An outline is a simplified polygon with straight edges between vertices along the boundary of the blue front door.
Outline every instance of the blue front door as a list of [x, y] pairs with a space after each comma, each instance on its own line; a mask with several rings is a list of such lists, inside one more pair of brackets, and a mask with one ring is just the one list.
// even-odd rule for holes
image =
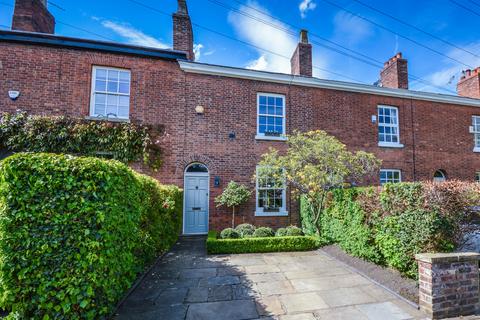
[[185, 177], [185, 188], [184, 195], [185, 197], [184, 234], [208, 234], [208, 206], [209, 192], [208, 188], [209, 182], [209, 177], [204, 175], [189, 175]]

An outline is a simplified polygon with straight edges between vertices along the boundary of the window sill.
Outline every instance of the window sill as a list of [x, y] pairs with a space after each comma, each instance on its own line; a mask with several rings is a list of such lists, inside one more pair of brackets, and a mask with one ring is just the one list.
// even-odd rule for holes
[[379, 142], [378, 145], [379, 147], [386, 148], [404, 148], [404, 145], [399, 143], [393, 143], [383, 142]]
[[272, 136], [256, 135], [255, 138], [255, 140], [273, 141], [287, 141], [288, 139], [287, 137], [283, 136]]
[[118, 122], [121, 123], [129, 123], [131, 122], [130, 119], [115, 118], [97, 117], [92, 116], [88, 116], [84, 118], [87, 120], [98, 121]]
[[478, 153], [480, 153], [480, 148], [475, 148], [474, 147], [473, 152]]
[[255, 214], [256, 217], [276, 217], [276, 216], [280, 217], [284, 216], [288, 216], [288, 211], [272, 212], [264, 212], [256, 211]]

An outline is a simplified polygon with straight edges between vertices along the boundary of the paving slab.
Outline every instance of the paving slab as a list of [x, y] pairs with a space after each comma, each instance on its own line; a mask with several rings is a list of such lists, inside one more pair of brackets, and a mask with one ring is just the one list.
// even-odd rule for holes
[[401, 299], [319, 251], [305, 252], [207, 256], [205, 246], [205, 237], [182, 238], [172, 250], [152, 267], [142, 281], [118, 309], [115, 319], [147, 319], [190, 320], [215, 319], [238, 320], [244, 319], [299, 320], [345, 319], [360, 320], [388, 320], [426, 319], [425, 315]]
[[282, 295], [280, 299], [282, 303], [285, 307], [288, 313], [293, 313], [311, 311], [329, 308], [329, 307], [326, 303], [318, 294], [314, 293], [300, 293], [296, 294], [292, 294]]
[[238, 300], [234, 301], [218, 302], [213, 302], [198, 304], [194, 304], [189, 306], [186, 319], [189, 320], [202, 320], [223, 319], [234, 320], [253, 319], [258, 318], [258, 314], [256, 310], [256, 303], [252, 300]]

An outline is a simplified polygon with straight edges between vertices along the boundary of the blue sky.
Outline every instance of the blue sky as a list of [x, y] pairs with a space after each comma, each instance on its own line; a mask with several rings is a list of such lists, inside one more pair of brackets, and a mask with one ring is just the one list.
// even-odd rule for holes
[[[308, 29], [314, 46], [314, 75], [322, 78], [372, 83], [379, 79], [379, 66], [372, 66], [324, 47], [324, 44], [334, 48], [333, 42], [370, 58], [374, 65], [385, 61], [400, 50], [409, 61], [410, 74], [425, 80], [428, 84], [411, 79], [411, 88], [415, 90], [446, 92], [429, 84], [455, 91], [455, 85], [463, 68], [480, 66], [480, 40], [478, 31], [480, 24], [480, 0], [456, 0], [468, 9], [461, 8], [451, 0], [395, 1], [360, 0], [189, 0], [188, 4], [193, 23], [198, 60], [202, 62], [289, 73], [289, 60], [298, 40], [296, 35], [299, 30], [291, 25]], [[171, 17], [146, 8], [133, 2], [138, 2], [170, 14], [176, 10], [176, 0], [114, 0], [92, 1], [56, 0], [48, 6], [57, 20], [56, 33], [60, 35], [122, 42], [161, 47], [170, 47], [172, 42], [172, 26]], [[0, 0], [0, 27], [10, 26], [14, 0]], [[454, 45], [449, 45], [370, 9], [358, 1], [394, 16]], [[332, 5], [331, 2], [394, 31], [390, 32]], [[409, 37], [421, 45], [409, 41], [401, 36]], [[73, 28], [68, 25], [87, 30], [95, 34]], [[249, 43], [257, 47], [248, 46], [244, 43]], [[341, 52], [346, 50], [336, 46]]]

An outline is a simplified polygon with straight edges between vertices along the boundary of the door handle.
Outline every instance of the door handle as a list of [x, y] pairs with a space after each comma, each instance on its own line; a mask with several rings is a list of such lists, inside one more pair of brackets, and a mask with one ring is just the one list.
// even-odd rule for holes
[[201, 207], [193, 207], [192, 210], [194, 211], [201, 210]]

